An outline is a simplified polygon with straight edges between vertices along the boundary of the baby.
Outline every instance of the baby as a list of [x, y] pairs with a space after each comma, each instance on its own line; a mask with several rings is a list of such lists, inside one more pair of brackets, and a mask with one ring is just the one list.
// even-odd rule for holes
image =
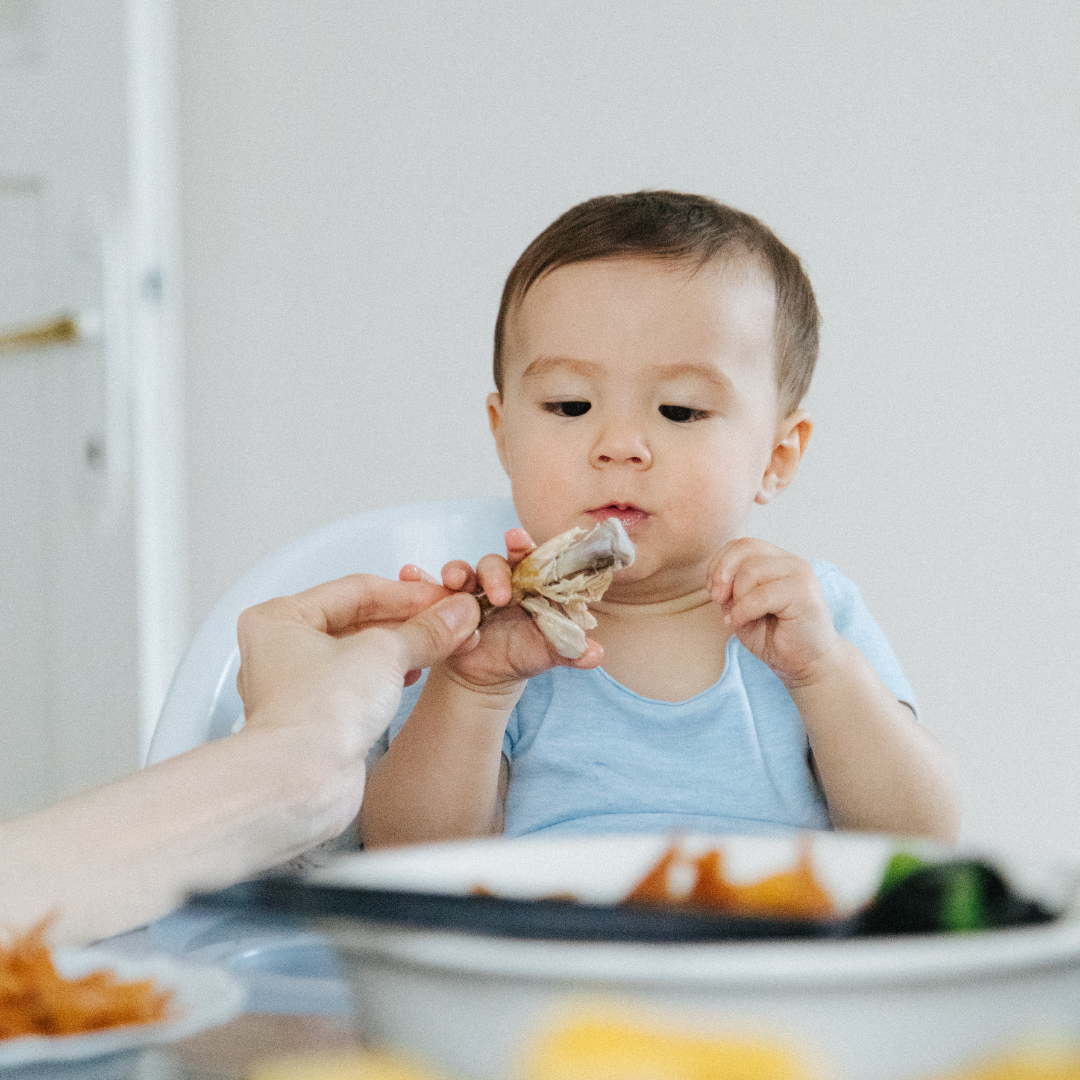
[[[359, 823], [366, 846], [502, 833], [565, 832], [759, 832], [788, 828], [841, 828], [954, 838], [960, 810], [948, 767], [934, 739], [917, 723], [912, 688], [855, 586], [829, 563], [812, 564], [766, 542], [740, 536], [753, 505], [769, 503], [793, 481], [813, 426], [800, 406], [816, 364], [819, 316], [813, 291], [798, 259], [757, 219], [703, 197], [654, 191], [593, 199], [566, 212], [529, 245], [508, 277], [495, 330], [495, 392], [488, 399], [489, 420], [523, 528], [506, 533], [507, 555], [447, 564], [441, 582], [449, 590], [484, 591], [498, 610], [465, 647], [408, 691], [368, 782]], [[617, 516], [636, 547], [636, 557], [591, 608], [598, 622], [583, 657], [563, 660], [548, 644], [526, 612], [510, 603], [510, 571], [539, 541]], [[427, 576], [406, 566], [403, 580]]]

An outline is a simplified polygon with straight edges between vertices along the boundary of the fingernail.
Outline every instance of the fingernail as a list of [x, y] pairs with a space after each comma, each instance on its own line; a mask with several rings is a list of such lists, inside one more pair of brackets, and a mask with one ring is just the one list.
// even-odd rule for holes
[[439, 602], [434, 609], [436, 613], [451, 632], [456, 632], [473, 619], [476, 606], [476, 601], [467, 595], [459, 594]]

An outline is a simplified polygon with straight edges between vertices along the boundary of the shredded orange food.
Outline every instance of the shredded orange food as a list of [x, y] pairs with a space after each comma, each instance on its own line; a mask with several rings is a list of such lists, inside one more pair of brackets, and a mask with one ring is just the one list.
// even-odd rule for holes
[[66, 979], [55, 969], [46, 941], [51, 920], [46, 920], [24, 933], [14, 937], [6, 947], [0, 945], [0, 1039], [31, 1035], [55, 1036], [85, 1033], [119, 1026], [154, 1022], [165, 1019], [173, 992], [158, 990], [152, 979], [122, 983], [107, 971], [93, 972], [80, 978]]
[[[625, 898], [625, 903], [667, 905], [709, 909], [732, 914], [782, 918], [815, 919], [830, 918], [834, 913], [833, 903], [828, 893], [818, 881], [812, 867], [810, 843], [805, 839], [800, 843], [797, 861], [794, 867], [749, 884], [733, 883], [724, 877], [722, 852], [715, 850], [708, 851], [693, 860], [681, 853], [678, 844], [671, 844], [656, 864]], [[697, 877], [688, 894], [679, 896], [671, 889], [670, 872], [680, 862], [693, 862]]]

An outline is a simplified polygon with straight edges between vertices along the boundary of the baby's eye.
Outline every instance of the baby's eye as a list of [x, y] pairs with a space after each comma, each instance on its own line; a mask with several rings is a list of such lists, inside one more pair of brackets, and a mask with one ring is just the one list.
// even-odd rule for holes
[[547, 411], [559, 415], [569, 417], [578, 417], [583, 415], [591, 409], [591, 402], [579, 400], [568, 400], [568, 401], [546, 402], [543, 407]]
[[671, 405], [661, 405], [658, 410], [665, 418], [677, 423], [684, 423], [695, 420], [705, 419], [710, 415], [707, 411], [683, 406]]

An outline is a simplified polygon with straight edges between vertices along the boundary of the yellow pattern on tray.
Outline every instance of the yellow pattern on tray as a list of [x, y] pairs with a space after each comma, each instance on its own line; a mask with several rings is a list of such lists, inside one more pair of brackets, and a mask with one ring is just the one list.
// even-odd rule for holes
[[932, 1080], [1080, 1080], [1080, 1046], [1057, 1046], [1049, 1044], [1043, 1045], [1036, 1044], [958, 1071], [951, 1072]]
[[[514, 1080], [831, 1080], [827, 1070], [812, 1070], [805, 1055], [779, 1044], [748, 1035], [712, 1036], [678, 1033], [642, 1024], [635, 1019], [585, 1011], [544, 1033], [530, 1045]], [[277, 1058], [259, 1064], [249, 1075], [249, 1080], [446, 1080], [445, 1075], [388, 1052], [358, 1051]], [[1047, 1045], [1032, 1045], [958, 1071], [911, 1080], [1080, 1080], [1080, 1047]]]
[[441, 1075], [423, 1068], [395, 1055], [367, 1050], [341, 1053], [291, 1056], [272, 1059], [259, 1064], [249, 1073], [249, 1080], [442, 1080]]
[[520, 1075], [521, 1080], [726, 1080], [811, 1080], [819, 1075], [798, 1055], [784, 1046], [749, 1036], [724, 1037], [664, 1032], [615, 1017], [584, 1017], [572, 1020], [540, 1037], [531, 1047]]

